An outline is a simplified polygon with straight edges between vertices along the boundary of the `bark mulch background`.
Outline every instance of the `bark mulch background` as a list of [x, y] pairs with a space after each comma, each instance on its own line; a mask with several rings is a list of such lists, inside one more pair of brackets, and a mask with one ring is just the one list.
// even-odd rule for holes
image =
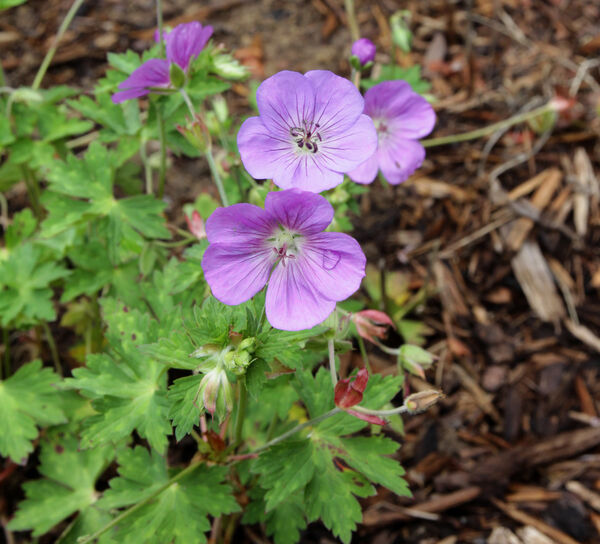
[[[377, 182], [361, 200], [361, 215], [355, 219], [356, 233], [371, 263], [400, 282], [409, 301], [425, 286], [428, 296], [416, 302], [409, 317], [427, 324], [427, 345], [440, 358], [426, 378], [447, 395], [432, 411], [407, 419], [401, 455], [415, 498], [400, 500], [384, 489], [366, 502], [363, 524], [353, 541], [377, 543], [600, 543], [600, 297], [600, 185], [598, 179], [600, 137], [600, 4], [592, 0], [406, 0], [356, 0], [361, 33], [378, 44], [377, 64], [390, 63], [391, 39], [388, 17], [399, 8], [412, 11], [413, 53], [395, 55], [399, 65], [421, 64], [431, 84], [438, 116], [435, 137], [476, 129], [538, 106], [557, 94], [574, 100], [551, 134], [537, 135], [524, 124], [480, 140], [429, 149], [423, 169], [400, 187], [383, 187]], [[304, 70], [323, 68], [347, 75], [350, 39], [342, 0], [213, 0], [209, 2], [163, 1], [167, 25], [195, 19], [213, 25], [216, 41], [225, 43], [259, 80], [281, 69]], [[85, 3], [66, 35], [44, 84], [67, 83], [87, 91], [103, 72], [107, 51], [143, 50], [152, 38], [155, 14], [152, 0], [100, 0]], [[1, 59], [11, 85], [29, 84], [71, 1], [33, 0], [2, 15], [0, 22]], [[175, 221], [182, 204], [193, 200], [200, 191], [212, 191], [203, 162], [175, 160], [168, 176], [167, 193]], [[227, 96], [235, 113], [243, 114], [248, 86], [240, 83]], [[373, 349], [369, 355], [378, 372], [394, 372], [392, 358]], [[333, 542], [320, 524], [311, 524], [302, 542]], [[259, 528], [237, 531], [235, 542], [266, 542]], [[409, 378], [411, 391], [429, 387], [421, 379]], [[23, 190], [16, 187], [9, 200], [17, 208]]]

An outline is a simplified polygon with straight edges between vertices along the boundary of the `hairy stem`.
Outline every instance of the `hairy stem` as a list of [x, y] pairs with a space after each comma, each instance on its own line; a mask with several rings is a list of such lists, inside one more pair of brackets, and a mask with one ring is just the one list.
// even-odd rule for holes
[[159, 35], [159, 40], [161, 56], [165, 56], [165, 46], [163, 32], [163, 21], [162, 4], [162, 0], [156, 0], [156, 10], [157, 28]]
[[57, 50], [60, 41], [62, 37], [72, 21], [75, 15], [85, 0], [74, 0], [74, 1], [62, 22], [55, 37], [51, 47], [46, 54], [40, 66], [32, 84], [32, 89], [37, 90], [40, 86], [46, 72]]
[[41, 324], [45, 334], [48, 345], [49, 346], [53, 362], [56, 371], [62, 378], [63, 373], [58, 352], [57, 347], [50, 329], [46, 321], [42, 321]]
[[196, 468], [205, 463], [202, 461], [193, 463], [173, 477], [167, 482], [158, 488], [150, 495], [140, 502], [135, 504], [123, 512], [112, 520], [102, 528], [91, 535], [78, 540], [78, 544], [86, 544], [94, 541], [111, 529], [117, 525], [124, 519], [147, 504], [158, 495], [175, 483], [192, 473]]
[[346, 15], [347, 13], [348, 24], [352, 40], [355, 41], [359, 39], [360, 35], [359, 28], [356, 16], [355, 9], [354, 0], [344, 0]]
[[361, 356], [369, 374], [372, 374], [370, 363], [366, 349], [366, 347], [364, 341], [360, 335], [358, 335], [357, 338], [358, 343]]
[[243, 425], [245, 417], [247, 404], [247, 388], [245, 383], [242, 379], [239, 382], [239, 395], [234, 430], [234, 444], [238, 445], [242, 442], [242, 437]]
[[404, 405], [394, 409], [384, 410], [379, 410], [369, 409], [364, 407], [358, 406], [353, 406], [352, 410], [366, 414], [370, 415], [383, 416], [389, 416], [398, 414], [407, 413], [409, 409]]
[[467, 141], [490, 135], [500, 130], [508, 128], [512, 126], [539, 116], [549, 111], [553, 111], [554, 107], [549, 104], [545, 105], [530, 111], [516, 115], [504, 120], [479, 129], [459, 134], [421, 140], [421, 144], [426, 148], [431, 147], [438, 146]]
[[210, 146], [205, 152], [205, 156], [209, 165], [213, 179], [218, 190], [220, 197], [223, 206], [228, 206], [228, 199], [226, 195], [224, 187], [217, 165], [213, 156]]
[[262, 446], [248, 453], [254, 455], [255, 455], [265, 450], [290, 437], [308, 427], [313, 426], [333, 416], [342, 411], [340, 408], [336, 407], [331, 410], [317, 417], [298, 425], [292, 429], [273, 439]]
[[156, 107], [157, 117], [159, 136], [160, 156], [158, 181], [158, 198], [163, 199], [164, 194], [166, 175], [166, 135], [164, 118], [162, 112], [158, 106]]
[[[209, 144], [204, 152], [206, 158], [210, 168], [211, 174], [217, 188], [223, 206], [228, 206], [228, 200], [221, 177], [212, 152], [212, 146]], [[196, 112], [190, 98], [185, 89], [180, 89], [180, 92], [189, 110], [193, 121], [196, 117]]]
[[335, 348], [333, 339], [329, 339], [328, 342], [329, 367], [333, 386], [335, 387], [338, 381], [335, 360]]
[[152, 169], [148, 157], [146, 147], [146, 142], [142, 142], [140, 149], [140, 153], [142, 162], [144, 166], [145, 188], [146, 194], [153, 194], [153, 190]]

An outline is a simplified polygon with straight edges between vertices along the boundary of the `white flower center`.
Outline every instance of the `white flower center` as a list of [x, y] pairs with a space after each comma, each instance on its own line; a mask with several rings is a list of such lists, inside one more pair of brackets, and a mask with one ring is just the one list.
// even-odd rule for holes
[[285, 266], [288, 259], [294, 260], [299, 253], [303, 236], [298, 233], [293, 232], [279, 225], [278, 229], [274, 232], [272, 237], [267, 240], [276, 254], [278, 259]]

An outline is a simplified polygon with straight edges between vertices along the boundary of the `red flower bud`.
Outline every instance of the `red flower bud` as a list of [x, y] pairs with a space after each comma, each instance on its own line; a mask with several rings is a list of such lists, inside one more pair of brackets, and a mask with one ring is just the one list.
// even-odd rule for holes
[[335, 387], [334, 396], [335, 405], [343, 409], [351, 407], [361, 402], [363, 398], [363, 393], [366, 387], [369, 378], [367, 369], [362, 368], [354, 378], [348, 378], [338, 381]]

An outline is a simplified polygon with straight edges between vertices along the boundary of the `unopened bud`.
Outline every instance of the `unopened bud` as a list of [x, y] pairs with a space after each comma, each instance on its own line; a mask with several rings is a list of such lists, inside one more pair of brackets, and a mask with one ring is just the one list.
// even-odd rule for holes
[[191, 120], [187, 119], [185, 126], [177, 125], [177, 129], [186, 139], [189, 143], [200, 151], [205, 152], [210, 147], [211, 141], [211, 137], [208, 128], [202, 118], [196, 114], [195, 119]]
[[424, 378], [424, 371], [433, 365], [435, 358], [433, 355], [418, 346], [409, 344], [402, 345], [398, 352], [398, 365], [413, 374]]
[[205, 375], [200, 384], [199, 392], [202, 396], [203, 405], [206, 411], [222, 420], [228, 412], [232, 409], [233, 403], [233, 392], [231, 384], [228, 380], [225, 370], [216, 367]]
[[393, 14], [390, 19], [390, 24], [393, 43], [406, 53], [410, 52], [412, 43], [412, 33], [409, 27], [409, 25], [411, 14], [409, 10], [402, 10]]
[[375, 58], [376, 51], [376, 47], [373, 42], [366, 38], [361, 38], [353, 43], [351, 50], [351, 63], [355, 68], [359, 70], [367, 68], [371, 66]]
[[221, 54], [213, 57], [213, 72], [226, 79], [233, 80], [241, 80], [246, 78], [249, 74], [248, 70], [229, 54]]
[[415, 414], [425, 411], [436, 404], [444, 395], [440, 391], [434, 390], [427, 390], [409, 395], [405, 400], [404, 405], [409, 413]]
[[218, 121], [223, 124], [227, 121], [229, 114], [227, 103], [225, 99], [221, 96], [218, 96], [213, 99], [212, 103], [214, 112]]
[[197, 210], [193, 210], [191, 217], [185, 214], [185, 218], [188, 226], [189, 231], [199, 240], [203, 239], [207, 237], [204, 222], [202, 218]]

